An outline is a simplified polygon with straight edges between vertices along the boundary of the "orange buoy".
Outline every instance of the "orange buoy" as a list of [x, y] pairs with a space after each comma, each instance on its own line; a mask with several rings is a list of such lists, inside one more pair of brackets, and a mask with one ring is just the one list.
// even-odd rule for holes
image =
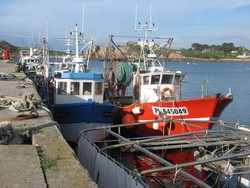
[[[122, 118], [122, 124], [131, 124], [136, 122], [135, 117], [133, 114], [129, 113], [125, 114]], [[127, 126], [125, 127], [129, 129], [134, 127], [134, 125], [130, 126]]]

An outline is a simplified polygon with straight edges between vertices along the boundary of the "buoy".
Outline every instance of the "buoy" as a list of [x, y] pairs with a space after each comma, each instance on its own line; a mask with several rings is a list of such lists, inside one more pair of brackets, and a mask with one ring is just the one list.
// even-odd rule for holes
[[[135, 121], [135, 116], [133, 114], [129, 113], [125, 114], [122, 118], [122, 124], [130, 124], [135, 123], [136, 119]], [[125, 127], [129, 129], [134, 127], [134, 125], [130, 126], [127, 126]]]
[[[154, 122], [153, 125], [152, 129], [153, 128], [154, 130], [158, 130], [160, 126], [161, 127], [165, 127], [167, 124], [167, 122]], [[159, 116], [156, 116], [154, 120], [162, 120], [168, 117], [163, 116], [163, 118], [161, 115], [157, 115]]]
[[132, 113], [136, 115], [143, 113], [143, 109], [140, 107], [136, 107], [132, 109]]
[[159, 129], [159, 125], [156, 121], [154, 124], [153, 122], [153, 128], [154, 130], [158, 130]]

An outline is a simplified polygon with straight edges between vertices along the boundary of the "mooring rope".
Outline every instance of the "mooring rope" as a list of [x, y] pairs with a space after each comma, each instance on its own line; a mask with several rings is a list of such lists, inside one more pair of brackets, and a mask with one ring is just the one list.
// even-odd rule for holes
[[13, 131], [20, 132], [29, 131], [33, 130], [37, 130], [47, 127], [55, 125], [58, 127], [59, 127], [59, 124], [55, 121], [48, 121], [50, 122], [41, 123], [39, 124], [29, 125], [19, 128], [21, 127], [12, 128], [15, 130]]
[[56, 125], [59, 129], [59, 124], [55, 121], [51, 121], [43, 123], [30, 125], [27, 125], [23, 127], [14, 127], [12, 126], [10, 121], [2, 121], [4, 122], [0, 122], [0, 146], [2, 143], [2, 145], [6, 144], [11, 141], [14, 136], [14, 133], [19, 133], [27, 131], [43, 129], [42, 128], [53, 126]]

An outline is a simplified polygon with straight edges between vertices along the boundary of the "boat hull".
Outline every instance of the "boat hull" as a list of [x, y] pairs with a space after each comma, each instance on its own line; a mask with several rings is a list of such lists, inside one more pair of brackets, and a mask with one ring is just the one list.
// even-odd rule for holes
[[[189, 99], [185, 100], [171, 101], [163, 101], [144, 103], [140, 103], [132, 105], [127, 107], [123, 107], [120, 112], [121, 116], [122, 123], [133, 123], [156, 120], [167, 120], [164, 122], [150, 123], [146, 123], [142, 125], [127, 127], [130, 131], [138, 135], [148, 136], [157, 135], [167, 135], [178, 134], [203, 130], [208, 129], [212, 129], [213, 123], [207, 121], [214, 121], [218, 120], [222, 112], [226, 107], [232, 100], [231, 98], [219, 97], [207, 97], [205, 98]], [[133, 113], [133, 110], [141, 108], [137, 114]], [[189, 121], [189, 123], [183, 123], [183, 121]]]
[[60, 124], [60, 130], [65, 140], [66, 140], [71, 143], [77, 143], [78, 137], [81, 132], [85, 130], [86, 131], [85, 135], [88, 137], [90, 137], [93, 141], [97, 141], [102, 140], [109, 136], [109, 134], [103, 129], [95, 130], [101, 127], [108, 126], [111, 124], [99, 123], [75, 123], [73, 124]]
[[[72, 142], [77, 142], [77, 138], [80, 132], [84, 130], [102, 126], [112, 125], [115, 119], [117, 111], [117, 107], [110, 103], [102, 103], [104, 104], [96, 103], [90, 103], [86, 103], [68, 104], [61, 104], [53, 105], [51, 109], [55, 121], [57, 121], [60, 125], [61, 131], [66, 140]], [[100, 133], [100, 139], [103, 139], [104, 134]], [[95, 137], [98, 139], [98, 136]]]

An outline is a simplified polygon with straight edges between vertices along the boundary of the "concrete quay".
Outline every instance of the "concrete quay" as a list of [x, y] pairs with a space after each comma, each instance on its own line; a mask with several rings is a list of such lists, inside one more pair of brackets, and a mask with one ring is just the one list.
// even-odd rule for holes
[[[11, 129], [14, 130], [12, 139], [9, 140], [8, 144], [0, 144], [0, 188], [11, 188], [15, 187], [22, 188], [32, 187], [41, 188], [83, 188], [94, 188], [98, 186], [90, 179], [87, 170], [82, 167], [76, 157], [74, 152], [64, 139], [60, 132], [59, 128], [56, 122], [53, 121], [50, 115], [46, 110], [41, 108], [37, 109], [38, 117], [34, 118], [30, 115], [30, 111], [21, 112], [10, 110], [8, 105], [3, 103], [4, 99], [7, 97], [13, 99], [20, 99], [26, 93], [33, 93], [35, 98], [41, 100], [33, 84], [28, 84], [22, 79], [26, 77], [24, 73], [15, 71], [15, 64], [0, 60], [0, 125], [4, 122], [11, 125]], [[6, 79], [1, 77], [2, 73], [7, 75], [11, 75], [12, 79]], [[37, 128], [33, 128], [38, 125], [44, 125]], [[0, 138], [2, 134], [0, 129]], [[26, 117], [31, 117], [33, 118], [24, 118]]]

